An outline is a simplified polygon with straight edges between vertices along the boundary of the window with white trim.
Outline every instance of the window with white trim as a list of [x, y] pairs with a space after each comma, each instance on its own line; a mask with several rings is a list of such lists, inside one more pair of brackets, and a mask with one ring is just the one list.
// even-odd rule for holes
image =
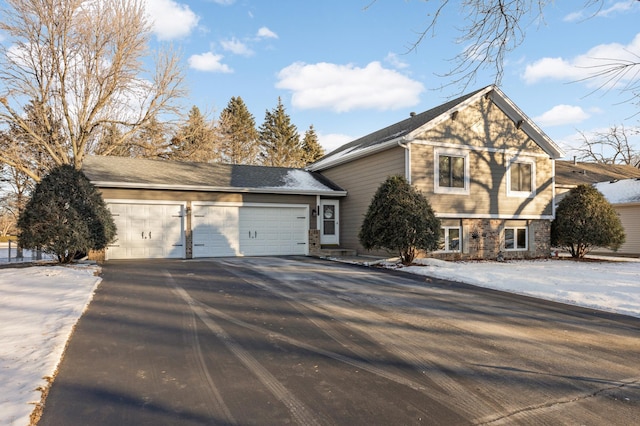
[[442, 226], [440, 229], [440, 235], [439, 250], [446, 252], [461, 252], [461, 239], [462, 233], [461, 227], [457, 226]]
[[535, 194], [535, 162], [516, 158], [511, 160], [510, 159], [507, 169], [507, 196], [524, 197], [533, 197]]
[[505, 227], [504, 232], [504, 242], [505, 250], [510, 251], [526, 251], [528, 248], [528, 227], [524, 226], [525, 227]]
[[434, 192], [439, 193], [448, 193], [469, 194], [469, 154], [462, 151], [454, 150], [439, 150], [435, 149], [434, 178]]

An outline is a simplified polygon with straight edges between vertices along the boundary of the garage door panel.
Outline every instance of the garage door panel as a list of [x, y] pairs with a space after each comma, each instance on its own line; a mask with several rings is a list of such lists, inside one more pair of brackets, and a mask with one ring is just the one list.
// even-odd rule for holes
[[233, 256], [237, 255], [239, 245], [238, 240], [238, 207], [224, 206], [194, 206], [193, 210], [192, 225], [193, 247], [193, 257], [212, 257]]
[[117, 240], [107, 248], [107, 259], [161, 258], [184, 258], [184, 231], [183, 205], [170, 203], [166, 204], [112, 203], [106, 204], [113, 216], [117, 229]]
[[239, 206], [203, 206], [194, 207], [193, 228], [193, 257], [249, 256], [268, 255], [282, 255], [307, 254], [308, 219], [306, 206], [297, 207]]

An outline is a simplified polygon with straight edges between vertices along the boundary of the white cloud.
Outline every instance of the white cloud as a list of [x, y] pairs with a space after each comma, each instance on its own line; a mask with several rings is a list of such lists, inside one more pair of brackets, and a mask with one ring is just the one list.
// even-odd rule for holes
[[527, 66], [524, 73], [523, 78], [527, 84], [533, 84], [545, 79], [576, 81], [586, 79], [585, 83], [591, 87], [610, 87], [627, 84], [635, 77], [634, 69], [630, 67], [628, 74], [620, 75], [613, 81], [609, 81], [610, 76], [594, 77], [597, 73], [605, 70], [613, 64], [618, 64], [626, 61], [637, 62], [640, 55], [640, 34], [637, 34], [633, 40], [627, 45], [616, 43], [597, 45], [585, 53], [571, 59], [557, 58], [543, 58]]
[[596, 17], [602, 17], [604, 18], [609, 17], [617, 13], [623, 13], [631, 10], [633, 6], [632, 1], [625, 1], [614, 3], [611, 7], [604, 9], [597, 10], [595, 13], [589, 13], [587, 10], [583, 9], [579, 11], [573, 12], [564, 17], [564, 22], [571, 22], [580, 21], [591, 18]]
[[385, 58], [385, 61], [395, 68], [399, 69], [403, 69], [409, 67], [409, 64], [399, 59], [398, 55], [392, 52], [389, 52]]
[[348, 135], [340, 134], [324, 134], [318, 133], [318, 141], [325, 150], [326, 155], [341, 146], [356, 139]]
[[261, 27], [256, 34], [258, 38], [262, 39], [263, 38], [278, 38], [277, 34], [266, 27]]
[[146, 0], [146, 9], [149, 19], [152, 24], [152, 29], [156, 36], [160, 40], [168, 40], [180, 38], [188, 36], [197, 25], [200, 18], [192, 11], [188, 5], [179, 3], [173, 0]]
[[244, 56], [252, 56], [254, 53], [246, 44], [235, 38], [228, 40], [222, 40], [220, 43], [221, 47], [226, 51], [232, 52], [234, 54]]
[[553, 108], [539, 116], [534, 118], [534, 121], [541, 126], [549, 126], [547, 127], [579, 123], [589, 118], [591, 116], [581, 108], [582, 107], [562, 104], [553, 107]]
[[189, 67], [201, 71], [213, 72], [226, 73], [232, 73], [233, 71], [228, 65], [221, 63], [223, 56], [221, 55], [217, 55], [211, 52], [207, 52], [199, 55], [192, 55], [188, 60]]
[[297, 62], [281, 70], [278, 74], [277, 88], [292, 90], [292, 105], [302, 109], [329, 109], [339, 112], [343, 112], [360, 109], [392, 110], [415, 105], [419, 103], [419, 96], [424, 90], [423, 84], [407, 77], [397, 71], [383, 68], [379, 62], [372, 62], [362, 69], [351, 64], [343, 65], [327, 63], [308, 64]]

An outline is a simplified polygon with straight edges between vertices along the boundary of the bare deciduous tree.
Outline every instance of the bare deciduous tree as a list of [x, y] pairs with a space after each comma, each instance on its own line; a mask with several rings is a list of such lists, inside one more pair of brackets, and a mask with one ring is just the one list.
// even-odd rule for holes
[[[27, 140], [31, 149], [18, 146], [0, 151], [0, 161], [25, 173], [38, 182], [39, 176], [32, 164], [23, 162], [17, 155], [26, 151], [38, 152], [51, 165], [70, 164], [79, 169], [86, 154], [97, 149], [100, 135], [108, 128], [118, 127], [117, 137], [111, 139], [109, 146], [100, 145], [101, 152], [107, 156], [146, 124], [164, 114], [177, 112], [172, 101], [184, 95], [182, 87], [183, 77], [177, 55], [170, 49], [156, 53], [152, 68], [147, 70], [148, 41], [151, 34], [142, 0], [6, 0], [0, 29], [7, 37], [0, 47], [0, 123], [21, 128], [30, 136]], [[50, 131], [43, 134], [32, 130], [21, 111], [27, 102], [43, 106], [39, 119], [42, 127]], [[46, 136], [55, 129], [52, 121], [62, 123], [62, 135], [59, 139]], [[13, 141], [16, 145], [25, 141]]]
[[634, 167], [640, 167], [640, 150], [634, 147], [630, 140], [630, 135], [635, 134], [640, 134], [640, 129], [627, 129], [623, 125], [611, 127], [608, 132], [600, 132], [589, 136], [582, 132], [580, 132], [582, 139], [582, 145], [577, 150], [580, 160], [591, 161], [606, 164], [621, 164], [630, 165]]
[[[459, 86], [461, 92], [465, 92], [470, 84], [474, 83], [481, 70], [490, 69], [494, 76], [495, 84], [499, 85], [502, 81], [505, 56], [522, 44], [530, 27], [544, 21], [544, 12], [547, 7], [553, 4], [554, 0], [464, 0], [460, 1], [444, 0], [424, 0], [429, 17], [425, 29], [419, 32], [417, 39], [411, 45], [409, 50], [414, 50], [430, 36], [435, 34], [436, 29], [440, 24], [440, 18], [451, 10], [461, 16], [460, 22], [464, 23], [458, 29], [459, 35], [456, 41], [465, 48], [451, 59], [453, 66], [444, 76], [449, 80], [444, 86]], [[603, 87], [609, 88], [614, 83], [631, 78], [631, 82], [624, 85], [623, 89], [631, 93], [634, 100], [640, 96], [640, 81], [637, 77], [640, 66], [640, 57], [637, 61], [619, 58], [593, 58], [602, 64], [594, 67], [592, 77], [604, 80]], [[583, 8], [590, 10], [594, 17], [606, 2], [603, 0], [583, 0]]]

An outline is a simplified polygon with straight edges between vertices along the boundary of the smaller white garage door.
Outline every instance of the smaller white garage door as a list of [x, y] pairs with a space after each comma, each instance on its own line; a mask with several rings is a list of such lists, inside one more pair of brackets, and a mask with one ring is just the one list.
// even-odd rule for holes
[[183, 258], [185, 254], [184, 233], [184, 208], [182, 204], [172, 203], [156, 203], [152, 204], [107, 202], [107, 206], [111, 212], [117, 228], [117, 240], [106, 249], [106, 259], [176, 258]]
[[308, 207], [304, 205], [271, 206], [265, 205], [234, 206], [214, 205], [194, 205], [193, 210], [192, 224], [193, 246], [193, 257], [253, 256], [268, 255], [308, 255]]

